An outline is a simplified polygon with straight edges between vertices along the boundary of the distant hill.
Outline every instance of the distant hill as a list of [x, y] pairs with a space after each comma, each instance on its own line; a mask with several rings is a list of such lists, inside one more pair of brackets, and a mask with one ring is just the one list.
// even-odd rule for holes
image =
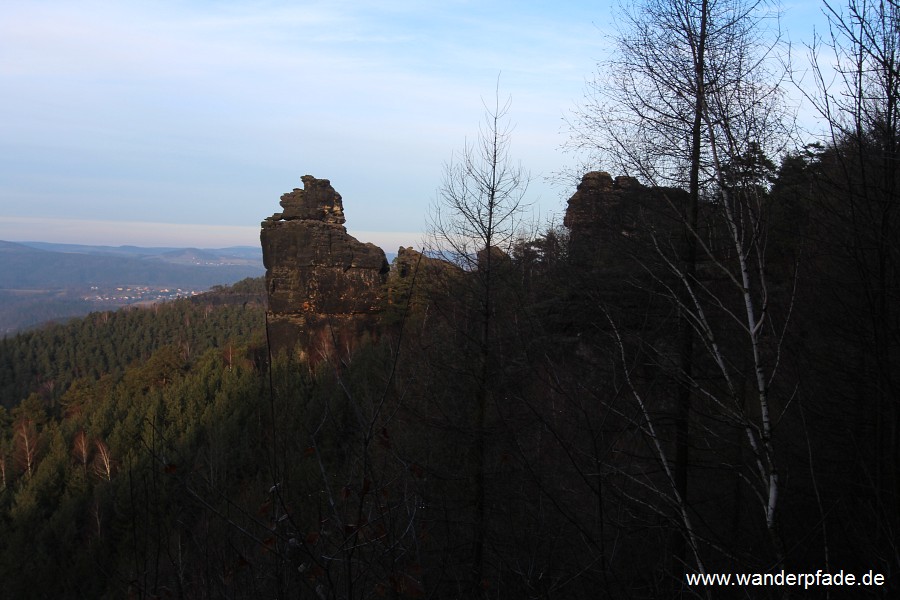
[[261, 249], [257, 247], [235, 247], [222, 249], [120, 247], [0, 241], [0, 336], [45, 322], [84, 315], [90, 312], [141, 302], [150, 302], [199, 293], [214, 286], [231, 284], [246, 278], [264, 276]]
[[[110, 254], [140, 256], [153, 256], [188, 249], [181, 247], [144, 247], [128, 245], [118, 246], [67, 244], [33, 241], [23, 241], [14, 243], [37, 249], [61, 252], [67, 252], [93, 254]], [[262, 261], [261, 247], [255, 246], [234, 246], [216, 249], [206, 249], [202, 251], [218, 255], [240, 257]]]
[[244, 249], [201, 250], [182, 248], [154, 249], [150, 248], [61, 245], [34, 242], [16, 243], [0, 241], [0, 289], [33, 290], [59, 289], [80, 286], [109, 286], [129, 284], [199, 288], [205, 289], [214, 285], [227, 284], [249, 277], [257, 277], [264, 273], [260, 250], [253, 254]]

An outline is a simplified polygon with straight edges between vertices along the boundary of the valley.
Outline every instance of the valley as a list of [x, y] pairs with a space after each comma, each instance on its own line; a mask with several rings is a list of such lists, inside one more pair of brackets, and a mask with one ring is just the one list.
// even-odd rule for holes
[[117, 247], [36, 242], [0, 242], [0, 336], [6, 336], [44, 323], [82, 316], [94, 311], [114, 309], [130, 305], [150, 304], [194, 296], [218, 285], [227, 285], [249, 277], [257, 277], [264, 273], [260, 248], [242, 247], [215, 249], [121, 246]]

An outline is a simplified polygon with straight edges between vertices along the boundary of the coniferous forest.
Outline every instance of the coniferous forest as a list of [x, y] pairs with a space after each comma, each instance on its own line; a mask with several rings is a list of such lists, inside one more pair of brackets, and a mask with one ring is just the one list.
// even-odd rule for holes
[[[571, 180], [565, 221], [528, 235], [519, 220], [527, 200], [527, 173], [515, 165], [509, 102], [489, 104], [478, 139], [447, 165], [431, 215], [431, 248], [400, 252], [386, 277], [372, 331], [327, 355], [275, 348], [267, 342], [266, 283], [252, 279], [193, 298], [49, 325], [0, 340], [0, 590], [9, 598], [821, 598], [898, 597], [900, 584], [900, 7], [892, 0], [825, 5], [832, 31], [810, 47], [813, 75], [799, 86], [829, 132], [809, 142], [793, 126], [785, 98], [792, 74], [781, 71], [764, 4], [739, 0], [647, 0], [623, 8], [615, 57], [601, 66], [584, 102], [572, 115], [569, 149], [584, 152], [598, 167]], [[823, 578], [785, 585], [701, 583], [689, 574], [871, 575], [866, 585], [847, 586]]]

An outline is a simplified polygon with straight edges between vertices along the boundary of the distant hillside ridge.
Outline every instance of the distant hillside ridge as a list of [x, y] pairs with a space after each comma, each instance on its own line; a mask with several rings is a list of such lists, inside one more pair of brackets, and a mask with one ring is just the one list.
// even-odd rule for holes
[[141, 257], [151, 257], [182, 252], [188, 250], [196, 251], [227, 258], [249, 260], [261, 264], [262, 260], [261, 249], [257, 246], [236, 246], [216, 248], [155, 247], [147, 247], [128, 245], [117, 246], [69, 244], [33, 241], [22, 241], [14, 243], [37, 249], [60, 252], [90, 254], [105, 254]]
[[258, 261], [238, 252], [228, 254], [225, 250], [167, 249], [160, 253], [123, 251], [118, 253], [102, 251], [88, 245], [80, 251], [68, 244], [65, 251], [37, 248], [30, 245], [10, 242], [0, 242], [0, 289], [57, 289], [76, 286], [104, 286], [125, 284], [162, 285], [179, 287], [208, 288], [214, 285], [229, 284], [248, 277], [257, 277], [264, 273], [260, 254]]
[[40, 324], [85, 315], [92, 311], [113, 309], [130, 304], [153, 302], [197, 294], [216, 286], [229, 285], [244, 279], [263, 276], [262, 253], [260, 248], [238, 247], [220, 249], [115, 247], [33, 242], [17, 242], [0, 241], [0, 337]]

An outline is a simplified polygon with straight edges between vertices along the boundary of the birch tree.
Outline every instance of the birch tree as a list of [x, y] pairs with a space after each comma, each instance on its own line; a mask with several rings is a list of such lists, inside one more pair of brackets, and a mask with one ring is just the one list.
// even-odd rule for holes
[[[641, 230], [650, 254], [632, 256], [655, 294], [666, 296], [676, 312], [678, 328], [675, 356], [649, 355], [674, 383], [675, 404], [670, 436], [661, 423], [649, 426], [657, 417], [641, 403], [642, 430], [651, 440], [655, 455], [670, 482], [656, 492], [671, 507], [683, 540], [673, 548], [677, 564], [693, 563], [697, 571], [704, 571], [704, 550], [710, 542], [697, 532], [689, 485], [692, 460], [690, 448], [702, 447], [719, 436], [709, 423], [695, 430], [703, 412], [742, 432], [748, 473], [738, 473], [758, 503], [758, 511], [777, 561], [785, 556], [777, 522], [782, 486], [778, 468], [771, 391], [779, 366], [779, 350], [791, 309], [789, 293], [774, 304], [767, 269], [767, 196], [765, 186], [752, 185], [747, 176], [734, 178], [735, 166], [755, 153], [772, 156], [787, 146], [789, 129], [776, 58], [779, 40], [776, 20], [765, 2], [754, 0], [649, 0], [628, 5], [620, 15], [615, 58], [601, 64], [582, 105], [574, 114], [569, 148], [589, 154], [594, 164], [632, 176], [649, 185], [683, 187], [689, 192], [683, 205], [671, 196], [668, 208], [679, 224], [677, 236], [649, 220]], [[613, 342], [624, 352], [626, 348], [618, 333]], [[642, 394], [628, 379], [634, 399]], [[622, 368], [634, 363], [623, 355]]]

